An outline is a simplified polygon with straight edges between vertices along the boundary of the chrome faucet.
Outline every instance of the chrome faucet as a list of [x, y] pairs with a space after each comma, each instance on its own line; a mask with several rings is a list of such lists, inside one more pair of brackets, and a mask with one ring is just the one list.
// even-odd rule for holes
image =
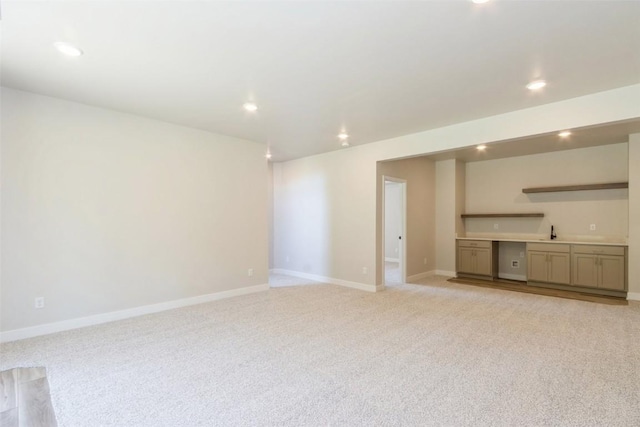
[[557, 238], [557, 236], [554, 230], [554, 226], [552, 224], [551, 229], [550, 239], [553, 240]]

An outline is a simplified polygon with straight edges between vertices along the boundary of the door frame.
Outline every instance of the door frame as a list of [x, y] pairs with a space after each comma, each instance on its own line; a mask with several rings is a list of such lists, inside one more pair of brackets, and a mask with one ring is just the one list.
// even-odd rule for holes
[[407, 283], [406, 269], [407, 249], [406, 251], [407, 205], [407, 181], [404, 179], [383, 175], [382, 178], [382, 252], [381, 262], [383, 275], [383, 284], [386, 285], [385, 262], [385, 247], [386, 225], [385, 214], [386, 216], [386, 181], [400, 184], [401, 188], [400, 195], [401, 193], [401, 213], [400, 217], [401, 225], [401, 241], [399, 246], [400, 276], [402, 283]]

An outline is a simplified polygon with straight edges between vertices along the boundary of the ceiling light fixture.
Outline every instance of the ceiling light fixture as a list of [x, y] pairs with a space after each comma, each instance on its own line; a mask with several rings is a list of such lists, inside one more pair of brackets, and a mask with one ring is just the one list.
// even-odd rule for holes
[[483, 4], [488, 2], [490, 0], [471, 0], [473, 3], [478, 4]]
[[345, 140], [350, 136], [344, 132], [340, 132], [342, 133], [338, 134], [338, 138], [341, 140]]
[[56, 42], [55, 44], [54, 42], [54, 47], [60, 52], [65, 55], [69, 56], [76, 57], [83, 55], [83, 51], [80, 49], [70, 44], [62, 42]]
[[249, 112], [253, 112], [257, 111], [258, 108], [256, 104], [251, 102], [246, 102], [248, 103], [243, 104], [243, 108], [247, 111]]
[[480, 146], [479, 144], [476, 148], [478, 149], [476, 150], [483, 151], [486, 149], [486, 145], [482, 144]]
[[546, 81], [542, 80], [536, 80], [527, 84], [526, 88], [533, 91], [541, 89], [547, 85]]
[[342, 147], [346, 147], [350, 146], [350, 145], [348, 141], [344, 140], [341, 144]]
[[559, 137], [564, 138], [568, 137], [572, 134], [571, 133], [570, 131], [563, 131], [558, 134]]
[[268, 151], [265, 156], [266, 158], [266, 159], [270, 160], [272, 158], [272, 154]]

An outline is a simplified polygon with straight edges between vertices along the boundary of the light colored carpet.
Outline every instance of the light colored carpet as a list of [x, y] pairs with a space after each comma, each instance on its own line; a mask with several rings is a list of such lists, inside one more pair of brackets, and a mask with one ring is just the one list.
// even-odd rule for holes
[[282, 274], [271, 273], [269, 276], [269, 284], [271, 288], [275, 288], [295, 286], [312, 285], [325, 285], [323, 283], [307, 279], [304, 279]]
[[393, 262], [385, 261], [385, 284], [397, 284], [401, 283], [400, 267], [398, 262]]
[[448, 283], [442, 278], [432, 278], [420, 285], [398, 284], [376, 294], [330, 285], [275, 288], [269, 291], [3, 345], [1, 370], [17, 366], [47, 366], [55, 413], [61, 426], [351, 425], [546, 426], [640, 426], [640, 305], [612, 306]]

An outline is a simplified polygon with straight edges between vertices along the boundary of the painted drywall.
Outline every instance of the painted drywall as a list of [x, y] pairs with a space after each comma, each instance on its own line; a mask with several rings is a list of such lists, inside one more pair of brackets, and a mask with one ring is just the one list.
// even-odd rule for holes
[[[376, 162], [395, 159], [528, 136], [640, 117], [640, 84], [621, 88], [436, 129], [363, 145], [355, 144], [346, 149], [281, 163], [279, 177], [274, 173], [276, 221], [274, 239], [276, 256], [275, 267], [298, 271], [314, 270], [328, 272], [324, 276], [370, 284], [381, 284], [383, 280], [381, 264], [375, 260], [382, 258], [382, 219], [376, 215], [380, 208], [378, 204]], [[362, 266], [369, 272], [376, 266], [376, 274], [361, 274]], [[289, 262], [285, 262], [285, 256], [289, 256]]]
[[436, 215], [436, 263], [437, 269], [450, 272], [455, 272], [456, 268], [455, 248], [456, 226], [456, 159], [436, 162], [436, 201], [435, 205]]
[[628, 242], [629, 246], [628, 251], [628, 288], [631, 299], [640, 300], [640, 133], [630, 135], [628, 147], [629, 177], [629, 238]]
[[375, 264], [376, 237], [373, 227], [376, 217], [376, 187], [371, 181], [376, 177], [376, 162], [357, 150], [348, 150], [300, 159], [292, 162], [274, 164], [274, 223], [275, 268], [342, 280], [348, 282], [375, 285]]
[[399, 237], [402, 233], [402, 220], [401, 216], [402, 208], [401, 203], [402, 201], [401, 184], [390, 182], [385, 183], [385, 235], [385, 259], [392, 261], [399, 259], [400, 253]]
[[[66, 101], [3, 88], [1, 93], [2, 109], [2, 215], [1, 330], [5, 331], [243, 288], [268, 283], [267, 169], [263, 145]], [[34, 297], [45, 297], [44, 309], [34, 309]], [[248, 268], [254, 268], [254, 276], [248, 277]]]
[[[548, 238], [552, 224], [559, 239], [626, 242], [628, 231], [628, 189], [526, 194], [522, 193], [522, 188], [614, 182], [626, 182], [628, 178], [628, 147], [626, 143], [485, 161], [468, 163], [466, 167], [466, 208], [469, 213], [518, 213], [535, 212], [544, 214], [544, 218], [465, 219], [467, 236], [517, 236], [521, 234], [534, 238]], [[596, 224], [596, 230], [590, 230], [590, 224]]]
[[[406, 276], [410, 277], [433, 271], [435, 266], [435, 163], [428, 158], [415, 158], [386, 162], [379, 162], [377, 167], [378, 183], [378, 192], [382, 193], [382, 176], [389, 176], [405, 180], [407, 185], [406, 216]], [[382, 217], [382, 210], [377, 213]]]
[[274, 249], [274, 237], [273, 239], [274, 231], [274, 188], [273, 165], [270, 161], [268, 164], [267, 191], [268, 202], [267, 207], [267, 218], [269, 227], [268, 232], [268, 244], [269, 248], [268, 263], [269, 269], [272, 269], [274, 265], [273, 259]]
[[454, 276], [456, 269], [456, 248], [455, 241], [456, 235], [464, 235], [464, 223], [459, 215], [464, 211], [465, 195], [465, 164], [454, 159], [436, 162], [436, 269], [438, 274]]
[[527, 273], [526, 243], [514, 242], [499, 242], [499, 252], [498, 273], [498, 277], [511, 280], [526, 281]]

